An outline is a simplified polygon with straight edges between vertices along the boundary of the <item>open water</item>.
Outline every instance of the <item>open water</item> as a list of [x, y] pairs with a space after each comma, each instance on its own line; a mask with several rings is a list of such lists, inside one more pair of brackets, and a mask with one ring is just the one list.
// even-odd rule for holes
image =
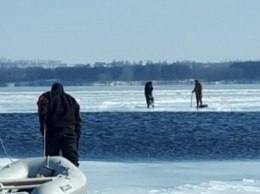
[[[184, 160], [214, 160], [237, 159], [256, 159], [260, 158], [260, 112], [202, 112], [198, 111], [196, 112], [110, 112], [82, 113], [83, 124], [80, 145], [80, 158], [86, 160], [165, 160], [169, 161]], [[43, 139], [39, 131], [39, 127], [37, 114], [29, 113], [2, 113], [0, 116], [0, 132], [2, 140], [7, 150], [13, 157], [38, 156], [43, 153], [42, 145]], [[4, 157], [5, 153], [0, 151], [0, 156]]]

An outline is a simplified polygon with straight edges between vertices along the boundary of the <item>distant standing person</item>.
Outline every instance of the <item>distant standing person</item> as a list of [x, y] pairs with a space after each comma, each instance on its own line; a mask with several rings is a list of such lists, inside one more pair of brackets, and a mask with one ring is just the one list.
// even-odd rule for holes
[[152, 92], [153, 92], [153, 86], [151, 81], [150, 81], [145, 84], [145, 88], [144, 91], [146, 100], [147, 108], [150, 108], [151, 105], [154, 109], [154, 100]]
[[195, 80], [195, 86], [192, 92], [193, 94], [195, 91], [196, 98], [197, 108], [202, 106], [202, 87], [201, 83], [197, 80]]
[[58, 156], [61, 150], [63, 156], [72, 162], [75, 166], [79, 166], [79, 158], [78, 149], [79, 141], [81, 134], [81, 126], [80, 107], [76, 100], [71, 96], [64, 92], [63, 85], [59, 83], [54, 83], [52, 86], [51, 91], [46, 92], [39, 96], [37, 103], [38, 107], [38, 113], [40, 125], [40, 131], [44, 137], [46, 141], [45, 154], [47, 156]]

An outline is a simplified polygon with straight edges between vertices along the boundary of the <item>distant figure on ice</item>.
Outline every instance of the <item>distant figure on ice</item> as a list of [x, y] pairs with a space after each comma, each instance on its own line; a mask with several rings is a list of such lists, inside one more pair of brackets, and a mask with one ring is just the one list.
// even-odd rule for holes
[[202, 104], [202, 87], [201, 83], [197, 80], [195, 80], [195, 86], [192, 92], [193, 94], [195, 91], [196, 98], [197, 108], [204, 106]]
[[146, 100], [147, 108], [150, 108], [151, 105], [154, 109], [154, 100], [152, 92], [153, 92], [153, 86], [151, 81], [150, 81], [146, 83], [145, 86], [144, 91]]
[[63, 156], [69, 160], [78, 167], [79, 165], [78, 160], [79, 162], [78, 147], [79, 141], [81, 134], [81, 126], [80, 107], [76, 100], [73, 97], [66, 93], [64, 91], [62, 84], [58, 83], [54, 83], [52, 86], [51, 91], [48, 91], [39, 96], [37, 103], [38, 107], [38, 113], [40, 125], [40, 131], [44, 137], [46, 142], [45, 148], [45, 156], [58, 156], [61, 150]]

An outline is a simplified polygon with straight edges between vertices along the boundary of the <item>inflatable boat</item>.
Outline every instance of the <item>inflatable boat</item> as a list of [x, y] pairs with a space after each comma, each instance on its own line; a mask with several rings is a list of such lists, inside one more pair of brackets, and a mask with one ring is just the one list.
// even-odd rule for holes
[[40, 157], [24, 159], [18, 160], [7, 165], [0, 170], [0, 194], [12, 193], [13, 194], [87, 194], [87, 179], [84, 173], [77, 167], [72, 163], [66, 159], [60, 156], [55, 156], [53, 157]]

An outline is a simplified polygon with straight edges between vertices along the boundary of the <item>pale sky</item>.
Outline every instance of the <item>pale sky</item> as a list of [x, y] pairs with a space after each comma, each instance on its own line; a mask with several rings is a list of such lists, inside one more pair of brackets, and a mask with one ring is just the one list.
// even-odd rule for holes
[[81, 63], [110, 62], [114, 60], [145, 61], [149, 60], [174, 62], [187, 60], [201, 62], [220, 62], [238, 60], [260, 60], [260, 0], [0, 0], [0, 58], [6, 58], [14, 60], [35, 60], [39, 59], [48, 60], [58, 60], [70, 64]]

